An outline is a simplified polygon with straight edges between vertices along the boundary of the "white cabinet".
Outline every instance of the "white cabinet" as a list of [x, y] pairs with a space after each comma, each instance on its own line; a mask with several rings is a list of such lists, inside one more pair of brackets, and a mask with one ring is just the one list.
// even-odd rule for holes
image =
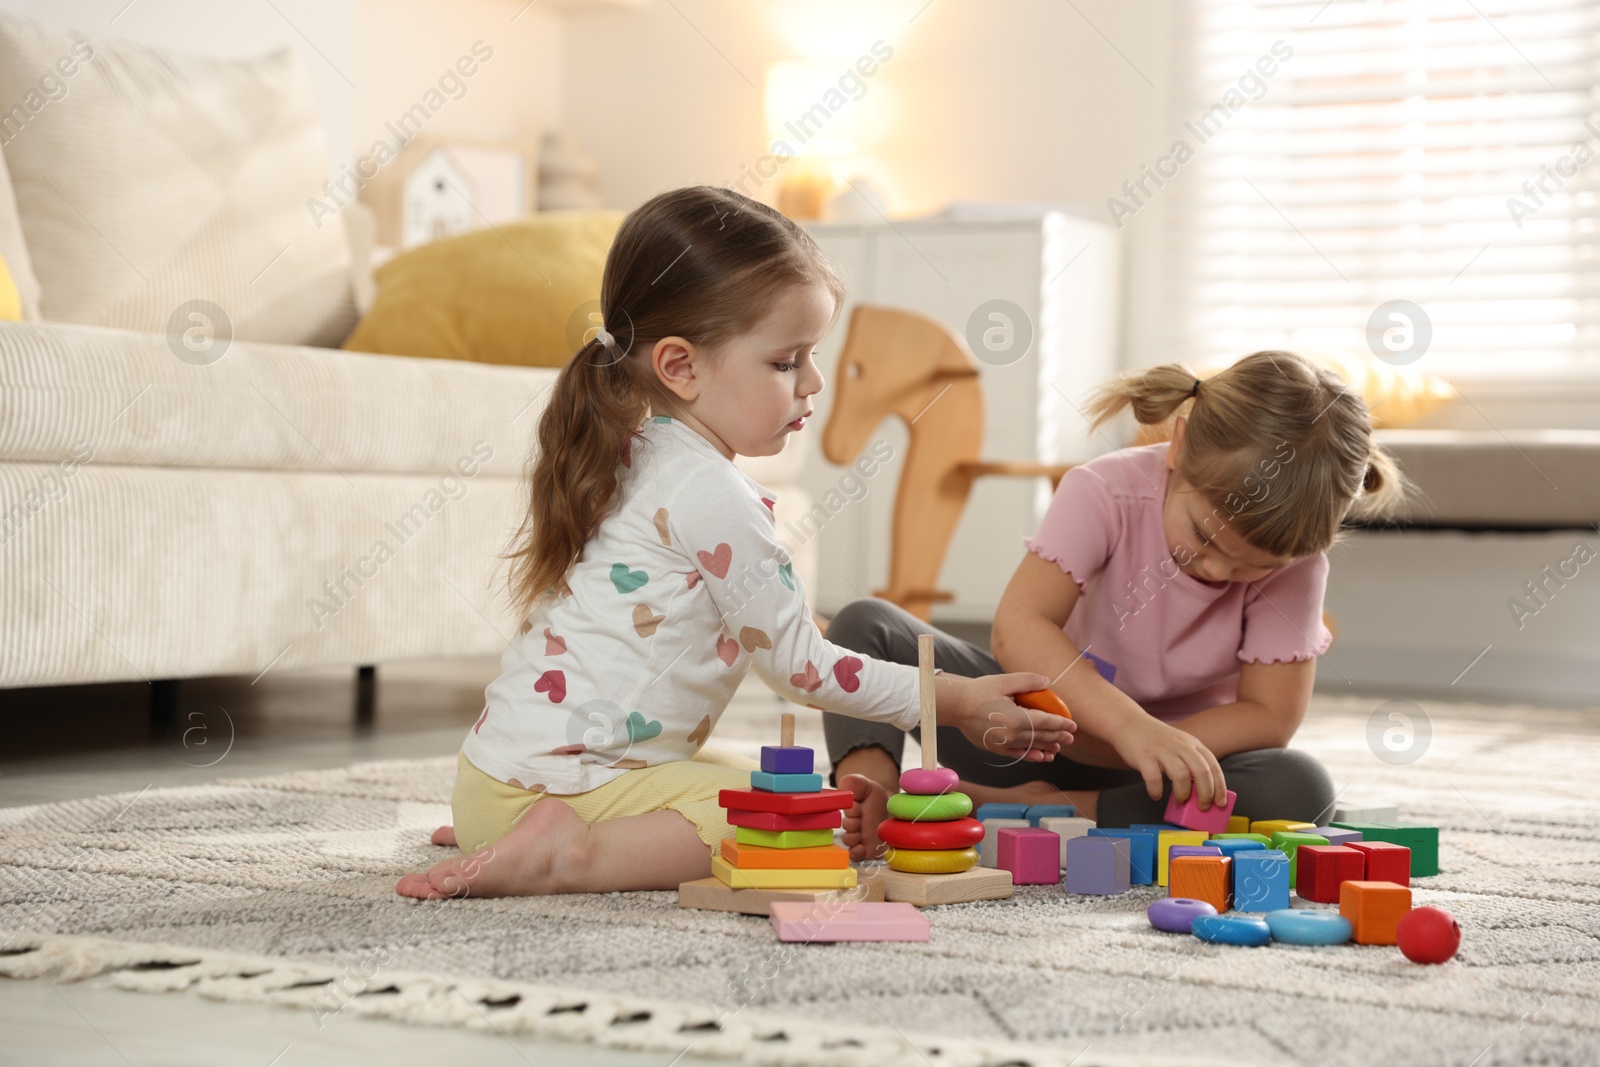
[[[893, 453], [868, 479], [821, 456], [821, 435], [830, 413], [838, 358], [853, 305], [866, 303], [911, 309], [938, 319], [959, 335], [974, 337], [987, 410], [982, 458], [1081, 462], [1111, 447], [1079, 413], [1089, 393], [1116, 371], [1120, 262], [1117, 232], [1105, 224], [1065, 213], [1047, 212], [1023, 218], [969, 220], [925, 219], [867, 225], [816, 223], [808, 227], [848, 284], [847, 305], [817, 357], [828, 384], [814, 400], [816, 414], [797, 443], [807, 451], [799, 483], [818, 501], [834, 490], [846, 502], [815, 535], [820, 571], [810, 600], [825, 615], [887, 584], [892, 506], [908, 438], [905, 423], [891, 416], [874, 431], [868, 451]], [[955, 600], [935, 606], [934, 619], [989, 622], [1005, 586], [1025, 551], [1020, 540], [1035, 531], [1051, 496], [1047, 479], [979, 478], [947, 553], [938, 587], [955, 593]], [[1022, 312], [1011, 328], [1032, 328], [1032, 342], [1019, 359], [1013, 351], [996, 356], [981, 345], [985, 329], [1006, 325], [979, 312], [995, 300], [1008, 301]]]

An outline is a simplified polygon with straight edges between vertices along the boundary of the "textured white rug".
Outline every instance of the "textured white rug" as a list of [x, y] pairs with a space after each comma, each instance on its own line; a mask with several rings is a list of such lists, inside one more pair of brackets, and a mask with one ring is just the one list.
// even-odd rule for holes
[[[1407, 818], [1441, 825], [1441, 875], [1417, 884], [1416, 900], [1450, 907], [1465, 931], [1460, 956], [1440, 968], [1411, 965], [1393, 948], [1225, 948], [1151, 930], [1143, 917], [1152, 889], [1113, 898], [1066, 897], [1058, 887], [1022, 887], [1012, 900], [932, 909], [929, 944], [780, 946], [765, 919], [677, 909], [670, 893], [415, 903], [392, 894], [395, 877], [444, 856], [425, 836], [447, 818], [453, 755], [0, 811], [0, 974], [71, 980], [104, 973], [122, 987], [302, 1006], [326, 1023], [343, 1012], [591, 1040], [609, 1045], [790, 1064], [1308, 1063], [1318, 1065], [1600, 1063], [1600, 731], [1595, 713], [1424, 705], [1432, 736], [1425, 756], [1403, 767], [1378, 759], [1368, 742], [1369, 718], [1380, 701], [1319, 699], [1297, 742], [1325, 759], [1348, 799], [1393, 799]], [[766, 737], [734, 724], [715, 743], [750, 755]]]

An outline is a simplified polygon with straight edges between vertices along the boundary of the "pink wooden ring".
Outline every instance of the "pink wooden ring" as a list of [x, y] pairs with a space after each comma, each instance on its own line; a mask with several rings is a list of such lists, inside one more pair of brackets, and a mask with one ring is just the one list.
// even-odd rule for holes
[[956, 772], [948, 768], [923, 769], [915, 768], [902, 773], [899, 782], [902, 791], [916, 795], [938, 795], [955, 790], [960, 783]]

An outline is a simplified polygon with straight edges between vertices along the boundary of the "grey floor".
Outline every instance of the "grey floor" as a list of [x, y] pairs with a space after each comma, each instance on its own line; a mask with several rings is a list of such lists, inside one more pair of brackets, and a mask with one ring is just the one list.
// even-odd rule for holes
[[[451, 755], [482, 708], [483, 688], [497, 673], [496, 657], [470, 660], [420, 661], [379, 667], [371, 726], [356, 724], [354, 671], [331, 671], [192, 681], [179, 686], [178, 733], [172, 740], [152, 741], [148, 725], [148, 687], [142, 683], [31, 690], [0, 690], [0, 807], [46, 803], [112, 793], [343, 765], [366, 760]], [[671, 1056], [610, 1050], [532, 1038], [341, 1017], [318, 1028], [310, 1013], [274, 1006], [215, 1003], [192, 994], [152, 995], [125, 992], [96, 979], [76, 983], [0, 980], [0, 1063], [73, 1067], [226, 1064], [230, 1067], [303, 1067], [326, 1064], [470, 1063], [475, 1067], [570, 1064], [586, 1067], [667, 1067]], [[758, 688], [740, 693], [746, 704], [777, 699]], [[684, 1056], [678, 1067], [725, 1062]]]

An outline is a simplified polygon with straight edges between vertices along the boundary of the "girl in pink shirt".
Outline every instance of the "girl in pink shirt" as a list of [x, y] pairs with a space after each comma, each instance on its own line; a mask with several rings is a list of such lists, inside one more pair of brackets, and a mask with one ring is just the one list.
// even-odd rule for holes
[[[887, 660], [914, 654], [916, 634], [935, 632], [937, 660], [949, 670], [977, 675], [1024, 668], [1046, 674], [1081, 727], [1069, 752], [1047, 766], [994, 759], [941, 728], [939, 753], [976, 801], [1069, 802], [1105, 827], [1161, 820], [1167, 796], [1197, 794], [1204, 808], [1236, 791], [1238, 814], [1321, 822], [1331, 816], [1334, 793], [1327, 772], [1309, 755], [1286, 747], [1307, 710], [1317, 659], [1333, 640], [1321, 617], [1330, 547], [1347, 517], [1380, 518], [1402, 498], [1406, 486], [1394, 462], [1373, 443], [1367, 407], [1334, 374], [1288, 352], [1258, 352], [1203, 382], [1177, 363], [1129, 374], [1103, 388], [1091, 408], [1096, 427], [1129, 406], [1142, 425], [1172, 423], [1170, 441], [1112, 452], [1067, 471], [998, 608], [989, 652], [938, 631], [889, 603], [875, 599], [848, 604], [830, 624], [831, 640]], [[877, 806], [897, 775], [901, 735], [827, 715], [825, 721], [836, 779], [856, 791], [865, 812], [847, 839], [859, 856], [874, 851]]]

